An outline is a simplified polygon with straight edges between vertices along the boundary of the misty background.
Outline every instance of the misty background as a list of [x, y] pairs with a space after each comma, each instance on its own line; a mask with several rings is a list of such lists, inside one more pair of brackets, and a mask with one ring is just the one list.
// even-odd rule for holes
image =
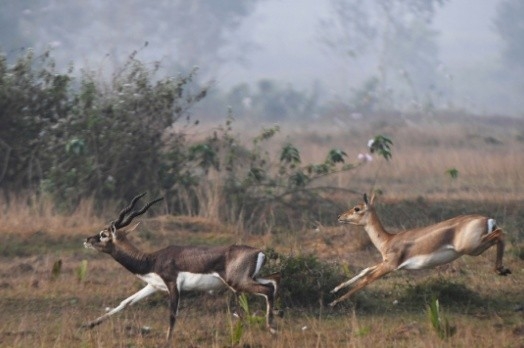
[[95, 0], [74, 2], [55, 0], [0, 0], [0, 49], [10, 62], [30, 48], [37, 54], [49, 50], [58, 70], [95, 71], [103, 78], [115, 73], [134, 51], [142, 62], [160, 65], [160, 75], [185, 74], [198, 65], [197, 79], [200, 84], [212, 83], [212, 93], [202, 111], [223, 118], [229, 105], [237, 117], [253, 117], [258, 113], [271, 120], [309, 118], [317, 118], [332, 114], [360, 115], [381, 110], [395, 110], [403, 112], [431, 112], [435, 110], [451, 110], [483, 115], [501, 114], [522, 117], [524, 102], [524, 2], [520, 0], [479, 0], [474, 2], [462, 0], [336, 0], [320, 1], [250, 0], [240, 1], [228, 0], [156, 1], [134, 0], [118, 2]]

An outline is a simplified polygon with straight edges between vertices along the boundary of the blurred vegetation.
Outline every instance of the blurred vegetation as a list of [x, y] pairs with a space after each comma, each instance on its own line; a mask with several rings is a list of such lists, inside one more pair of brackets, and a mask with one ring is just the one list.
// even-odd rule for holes
[[107, 83], [98, 80], [93, 73], [86, 72], [76, 80], [70, 71], [66, 73], [57, 73], [52, 60], [47, 53], [37, 57], [30, 51], [13, 65], [8, 65], [5, 59], [0, 60], [0, 120], [4, 126], [0, 132], [2, 155], [1, 181], [4, 195], [8, 197], [13, 192], [29, 191], [40, 194], [49, 194], [58, 205], [65, 210], [73, 209], [81, 198], [90, 197], [100, 200], [109, 197], [119, 197], [126, 198], [136, 193], [138, 189], [156, 192], [165, 191], [187, 176], [182, 168], [175, 164], [184, 162], [185, 151], [183, 133], [165, 133], [173, 123], [183, 119], [189, 120], [189, 108], [207, 94], [207, 87], [191, 91], [190, 86], [194, 73], [174, 78], [154, 78], [155, 68], [149, 69], [131, 55], [121, 70]]
[[281, 307], [313, 307], [322, 306], [333, 300], [333, 295], [329, 292], [345, 279], [342, 270], [337, 266], [318, 259], [315, 255], [311, 254], [287, 255], [280, 254], [271, 248], [265, 251], [270, 261], [267, 267], [267, 273], [280, 272], [282, 276], [279, 291], [279, 299]]
[[[93, 72], [85, 71], [79, 76], [73, 74], [73, 68], [64, 73], [58, 72], [48, 52], [38, 56], [29, 51], [12, 64], [0, 56], [0, 121], [3, 126], [0, 131], [0, 181], [4, 197], [8, 203], [12, 195], [27, 191], [32, 196], [48, 196], [62, 212], [72, 212], [83, 198], [93, 198], [101, 210], [105, 201], [127, 201], [138, 192], [148, 191], [151, 196], [163, 195], [166, 199], [164, 212], [188, 215], [204, 214], [222, 221], [250, 228], [255, 232], [264, 232], [276, 226], [291, 227], [320, 219], [322, 207], [332, 208], [335, 203], [320, 194], [335, 189], [318, 184], [321, 178], [359, 166], [346, 163], [346, 153], [340, 149], [331, 149], [321, 163], [303, 163], [299, 149], [292, 143], [284, 144], [276, 154], [268, 152], [268, 143], [281, 129], [277, 126], [263, 130], [252, 139], [249, 146], [242, 144], [232, 130], [233, 118], [231, 113], [223, 125], [214, 130], [201, 142], [188, 141], [188, 133], [200, 125], [198, 120], [192, 120], [191, 108], [207, 96], [210, 86], [199, 86], [194, 80], [196, 70], [176, 77], [158, 77], [159, 64], [149, 66], [136, 59], [136, 53], [131, 54], [123, 67], [107, 81]], [[292, 93], [284, 94], [267, 81], [259, 87], [269, 96], [281, 95], [301, 99]], [[391, 155], [388, 147], [378, 154], [388, 159]], [[380, 143], [389, 146], [390, 140], [381, 136]], [[304, 115], [304, 109], [295, 116]]]

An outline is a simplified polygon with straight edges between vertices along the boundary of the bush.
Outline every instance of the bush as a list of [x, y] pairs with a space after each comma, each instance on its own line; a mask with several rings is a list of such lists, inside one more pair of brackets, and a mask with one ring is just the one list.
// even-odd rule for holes
[[5, 194], [27, 190], [32, 192], [49, 194], [60, 207], [69, 211], [75, 208], [81, 198], [93, 197], [99, 202], [111, 197], [126, 201], [138, 192], [162, 193], [171, 197], [176, 197], [176, 184], [188, 185], [187, 148], [184, 133], [172, 131], [173, 124], [182, 120], [189, 124], [190, 116], [189, 109], [207, 94], [208, 87], [199, 88], [193, 81], [196, 71], [173, 78], [169, 77], [159, 79], [155, 75], [159, 65], [149, 68], [131, 55], [121, 70], [106, 84], [94, 73], [85, 71], [81, 77], [74, 76], [71, 69], [65, 73], [58, 73], [48, 52], [36, 58], [32, 52], [28, 52], [10, 66], [4, 57], [0, 57], [0, 121], [3, 126], [0, 130], [0, 180]]
[[[152, 196], [163, 195], [165, 200], [164, 212], [189, 215], [204, 215], [255, 233], [263, 233], [281, 228], [297, 230], [313, 222], [333, 221], [332, 211], [341, 210], [328, 194], [339, 187], [322, 186], [322, 179], [333, 174], [351, 170], [365, 162], [346, 163], [347, 154], [342, 149], [330, 149], [321, 163], [303, 163], [299, 149], [291, 143], [284, 143], [277, 154], [269, 154], [268, 143], [280, 130], [278, 126], [262, 129], [261, 133], [253, 138], [250, 146], [244, 146], [237, 137], [232, 135], [232, 117], [203, 141], [191, 145], [185, 136], [189, 127], [196, 127], [199, 121], [191, 122], [190, 109], [207, 95], [208, 87], [200, 87], [194, 81], [196, 71], [176, 77], [157, 78], [158, 63], [151, 67], [141, 62], [132, 54], [124, 66], [106, 83], [95, 73], [87, 71], [78, 77], [72, 74], [72, 69], [65, 73], [58, 73], [48, 53], [36, 58], [30, 51], [11, 66], [0, 56], [0, 122], [3, 126], [0, 130], [0, 180], [5, 195], [23, 191], [50, 196], [62, 211], [71, 212], [84, 198], [93, 198], [101, 211], [106, 200], [127, 202], [138, 193], [146, 191]], [[389, 138], [378, 136], [369, 147], [387, 160], [391, 157]], [[176, 131], [174, 125], [178, 122], [185, 122], [185, 126]]]
[[342, 272], [334, 266], [319, 260], [313, 255], [285, 255], [277, 254], [274, 250], [270, 249], [266, 251], [270, 260], [268, 270], [270, 272], [280, 272], [282, 277], [279, 292], [280, 301], [282, 306], [292, 307], [301, 306], [301, 307], [322, 306], [331, 301], [333, 296], [329, 292], [345, 279]]
[[322, 216], [332, 218], [330, 212], [342, 209], [330, 198], [329, 192], [339, 189], [323, 185], [321, 180], [330, 175], [354, 169], [362, 163], [357, 164], [345, 163], [346, 153], [340, 149], [331, 149], [326, 155], [325, 160], [319, 163], [302, 163], [300, 150], [291, 143], [284, 143], [278, 153], [270, 154], [265, 147], [280, 130], [279, 126], [264, 129], [252, 139], [251, 146], [243, 146], [239, 140], [232, 136], [232, 118], [228, 118], [225, 126], [219, 129], [202, 143], [192, 146], [193, 152], [199, 166], [207, 171], [212, 168], [220, 174], [213, 179], [221, 188], [224, 201], [219, 206], [218, 214], [221, 221], [236, 224], [240, 221], [244, 228], [256, 233], [262, 233], [280, 228], [296, 230], [302, 228], [311, 221], [322, 222]]

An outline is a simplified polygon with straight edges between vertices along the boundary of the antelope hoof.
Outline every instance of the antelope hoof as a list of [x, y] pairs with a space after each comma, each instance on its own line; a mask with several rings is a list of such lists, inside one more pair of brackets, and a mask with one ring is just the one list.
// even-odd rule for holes
[[277, 330], [275, 328], [271, 327], [269, 327], [269, 331], [272, 335], [276, 335], [277, 334]]
[[510, 269], [503, 267], [498, 267], [500, 268], [496, 268], [498, 269], [496, 270], [499, 275], [504, 276], [505, 276], [512, 273]]

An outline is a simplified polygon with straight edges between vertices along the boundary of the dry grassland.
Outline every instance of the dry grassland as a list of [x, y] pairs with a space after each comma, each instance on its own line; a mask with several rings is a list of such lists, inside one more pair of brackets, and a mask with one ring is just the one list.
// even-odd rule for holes
[[[470, 208], [494, 213], [502, 222], [509, 235], [505, 263], [514, 273], [507, 277], [496, 276], [492, 270], [496, 251], [489, 250], [479, 257], [464, 257], [438, 270], [394, 273], [369, 286], [352, 300], [334, 309], [327, 308], [321, 303], [312, 303], [310, 308], [285, 308], [284, 318], [276, 318], [279, 334], [272, 337], [258, 324], [247, 325], [239, 342], [234, 344], [232, 331], [237, 321], [231, 314], [236, 301], [228, 294], [188, 295], [182, 298], [175, 336], [176, 346], [184, 347], [524, 347], [524, 280], [522, 210], [524, 199], [524, 122], [495, 118], [474, 122], [468, 119], [457, 121], [448, 117], [438, 120], [432, 119], [421, 122], [353, 119], [331, 120], [328, 124], [303, 126], [299, 129], [282, 126], [284, 131], [274, 142], [276, 151], [281, 142], [292, 141], [301, 151], [303, 162], [321, 161], [329, 148], [339, 147], [345, 150], [352, 162], [360, 152], [365, 152], [367, 140], [377, 134], [388, 135], [393, 141], [393, 159], [388, 162], [377, 158], [351, 172], [338, 175], [324, 183], [360, 192], [378, 189], [383, 192], [379, 202], [386, 226], [394, 230], [427, 223], [432, 204], [449, 206], [442, 216]], [[158, 294], [121, 312], [93, 330], [81, 329], [80, 324], [100, 316], [106, 307], [112, 307], [144, 285], [110, 258], [82, 247], [82, 238], [95, 233], [111, 216], [95, 217], [92, 202], [86, 201], [71, 216], [62, 216], [43, 200], [36, 201], [28, 208], [27, 199], [19, 197], [8, 206], [0, 202], [0, 347], [157, 347], [163, 344], [168, 321], [166, 295]], [[172, 243], [197, 244], [222, 244], [242, 242], [261, 247], [271, 247], [282, 253], [314, 253], [322, 260], [346, 268], [350, 275], [378, 261], [379, 256], [360, 229], [340, 226], [320, 226], [315, 230], [292, 231], [278, 235], [250, 236], [207, 219], [165, 216], [144, 221], [139, 233], [133, 239], [140, 248], [151, 250]], [[454, 290], [441, 300], [442, 312], [456, 331], [453, 336], [441, 340], [428, 322], [424, 290], [436, 285], [450, 284]], [[335, 197], [348, 206], [358, 201], [358, 195], [341, 192]], [[77, 272], [83, 259], [88, 262], [87, 275], [80, 281]], [[61, 273], [54, 279], [50, 270], [59, 259], [62, 263]], [[249, 298], [253, 310], [262, 310], [262, 299]], [[460, 174], [453, 180], [445, 171], [455, 167]], [[116, 207], [108, 207], [106, 211], [116, 211]]]

